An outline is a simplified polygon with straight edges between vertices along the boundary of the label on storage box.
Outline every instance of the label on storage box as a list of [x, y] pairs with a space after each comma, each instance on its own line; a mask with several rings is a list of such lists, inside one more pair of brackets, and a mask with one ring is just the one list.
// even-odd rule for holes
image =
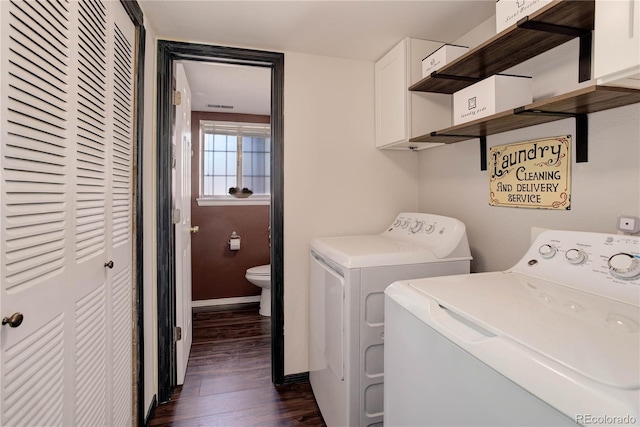
[[569, 210], [571, 198], [570, 192], [571, 138], [570, 134], [556, 137], [491, 147], [489, 163], [490, 195], [489, 204], [493, 206], [501, 206], [546, 209]]
[[518, 20], [530, 15], [534, 12], [551, 2], [551, 0], [498, 0], [496, 4], [496, 29], [498, 33], [511, 26], [516, 24]]
[[453, 123], [456, 125], [486, 117], [495, 114], [511, 109], [526, 105], [532, 102], [532, 81], [531, 77], [502, 74], [497, 74], [458, 91], [453, 94]]
[[422, 78], [429, 76], [434, 71], [436, 71], [459, 57], [468, 51], [469, 48], [465, 46], [454, 45], [450, 44], [445, 44], [422, 60]]

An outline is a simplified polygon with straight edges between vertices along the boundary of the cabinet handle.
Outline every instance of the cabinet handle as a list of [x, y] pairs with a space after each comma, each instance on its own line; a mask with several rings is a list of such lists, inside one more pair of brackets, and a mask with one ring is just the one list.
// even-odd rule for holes
[[10, 327], [15, 328], [21, 325], [22, 322], [24, 317], [22, 313], [16, 312], [10, 317], [4, 317], [2, 320], [2, 325], [4, 325], [8, 324]]
[[112, 260], [108, 261], [108, 262], [104, 264], [104, 267], [111, 269], [114, 267], [114, 264]]

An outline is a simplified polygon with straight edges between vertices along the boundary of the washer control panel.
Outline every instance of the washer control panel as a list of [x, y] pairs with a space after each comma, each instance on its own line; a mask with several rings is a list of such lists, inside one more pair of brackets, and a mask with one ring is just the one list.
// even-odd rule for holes
[[636, 305], [640, 304], [640, 237], [636, 236], [553, 230], [547, 230], [540, 234], [522, 259], [510, 270], [610, 298]]

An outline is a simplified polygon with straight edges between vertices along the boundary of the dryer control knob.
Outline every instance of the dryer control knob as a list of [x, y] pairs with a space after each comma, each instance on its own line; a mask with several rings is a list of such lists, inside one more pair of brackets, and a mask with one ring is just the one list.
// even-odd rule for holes
[[413, 222], [410, 229], [412, 233], [416, 233], [420, 231], [424, 225], [424, 222], [422, 221], [417, 221], [417, 220]]
[[549, 244], [545, 244], [541, 246], [540, 245], [539, 252], [542, 257], [542, 258], [549, 259], [554, 257], [557, 252], [557, 249], [553, 246]]
[[570, 249], [565, 254], [566, 258], [570, 264], [579, 265], [584, 263], [588, 259], [587, 255], [584, 251], [577, 249]]
[[608, 259], [608, 267], [612, 275], [618, 278], [625, 279], [633, 279], [640, 276], [640, 261], [639, 257], [626, 253], [619, 253], [612, 256]]
[[432, 224], [426, 224], [424, 227], [425, 232], [430, 234], [431, 233], [435, 230], [435, 226]]

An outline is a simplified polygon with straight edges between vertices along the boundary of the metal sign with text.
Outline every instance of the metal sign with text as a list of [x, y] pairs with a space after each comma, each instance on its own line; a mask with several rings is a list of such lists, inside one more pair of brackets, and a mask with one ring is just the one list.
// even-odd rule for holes
[[490, 152], [489, 166], [490, 192], [489, 204], [493, 206], [501, 206], [546, 209], [569, 210], [571, 199], [570, 189], [571, 179], [571, 135], [561, 136], [491, 147]]

